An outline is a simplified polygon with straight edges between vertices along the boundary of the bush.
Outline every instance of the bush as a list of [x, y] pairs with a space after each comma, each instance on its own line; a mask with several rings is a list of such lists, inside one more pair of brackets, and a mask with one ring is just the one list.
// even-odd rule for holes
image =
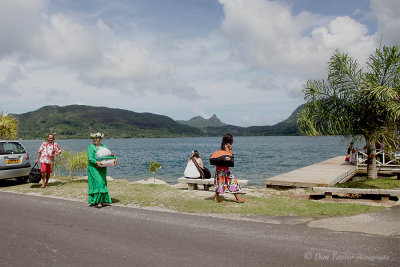
[[64, 151], [56, 158], [55, 165], [55, 171], [64, 170], [69, 173], [70, 180], [72, 180], [74, 172], [78, 171], [82, 171], [86, 169], [88, 165], [88, 159], [87, 152], [84, 151], [80, 152], [68, 151]]

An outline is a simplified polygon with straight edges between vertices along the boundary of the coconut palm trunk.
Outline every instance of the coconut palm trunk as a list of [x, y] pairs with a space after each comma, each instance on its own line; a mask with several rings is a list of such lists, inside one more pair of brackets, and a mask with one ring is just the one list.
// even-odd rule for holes
[[366, 138], [367, 159], [367, 178], [370, 180], [374, 180], [378, 178], [377, 172], [376, 155], [376, 150], [375, 139], [373, 138]]

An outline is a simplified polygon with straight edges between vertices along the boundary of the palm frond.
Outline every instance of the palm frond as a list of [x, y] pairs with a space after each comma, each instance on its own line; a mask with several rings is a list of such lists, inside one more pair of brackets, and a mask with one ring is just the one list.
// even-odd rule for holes
[[352, 94], [360, 88], [362, 84], [363, 73], [356, 60], [349, 57], [347, 53], [341, 53], [337, 50], [331, 58], [329, 64], [329, 69], [328, 80], [331, 85], [339, 92], [346, 95]]
[[385, 46], [381, 49], [376, 49], [375, 53], [371, 54], [367, 63], [371, 70], [369, 77], [370, 81], [373, 81], [382, 86], [395, 87], [393, 88], [399, 87], [400, 67], [400, 52], [398, 46], [387, 47]]
[[13, 116], [12, 115], [8, 115], [4, 116], [2, 112], [0, 115], [0, 138], [11, 139], [15, 139], [17, 138], [18, 128], [18, 123], [17, 119]]

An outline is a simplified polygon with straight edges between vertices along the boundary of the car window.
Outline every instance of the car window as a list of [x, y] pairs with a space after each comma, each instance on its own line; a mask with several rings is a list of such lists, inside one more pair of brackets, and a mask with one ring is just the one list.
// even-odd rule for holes
[[13, 153], [14, 154], [22, 154], [27, 152], [25, 150], [20, 143], [16, 142], [6, 142], [4, 143], [0, 143], [0, 155], [3, 154], [9, 154]]

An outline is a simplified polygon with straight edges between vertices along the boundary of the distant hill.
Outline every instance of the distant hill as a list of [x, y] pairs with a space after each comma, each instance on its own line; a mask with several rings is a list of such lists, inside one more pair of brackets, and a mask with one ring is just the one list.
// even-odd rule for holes
[[90, 133], [99, 131], [104, 133], [107, 138], [164, 137], [221, 136], [227, 133], [231, 133], [236, 136], [261, 136], [284, 135], [300, 135], [296, 124], [297, 114], [303, 107], [303, 105], [298, 107], [291, 115], [288, 119], [271, 126], [259, 126], [243, 127], [226, 124], [222, 122], [214, 114], [210, 119], [205, 119], [199, 116], [195, 117], [188, 121], [176, 121], [166, 116], [149, 113], [138, 113], [126, 110], [113, 108], [78, 105], [62, 106], [45, 106], [35, 111], [21, 114], [13, 114], [19, 119], [19, 124], [18, 137], [22, 139], [41, 139], [49, 133], [56, 133], [58, 139], [71, 139], [88, 138]]
[[231, 125], [227, 125], [220, 127], [209, 127], [203, 128], [207, 135], [215, 136], [219, 136], [223, 135], [227, 133], [231, 133], [238, 136], [265, 136], [288, 135], [301, 135], [298, 129], [297, 124], [297, 115], [299, 111], [303, 109], [304, 105], [301, 105], [285, 120], [274, 125], [270, 126], [260, 126], [242, 127]]
[[206, 119], [201, 116], [194, 117], [191, 119], [187, 121], [181, 120], [177, 120], [177, 122], [182, 124], [197, 128], [202, 129], [208, 127], [221, 127], [226, 125], [225, 123], [221, 122], [219, 118], [214, 114], [213, 116], [208, 119]]
[[297, 123], [297, 118], [298, 118], [297, 114], [304, 108], [304, 105], [300, 105], [287, 119], [274, 125], [270, 126], [256, 126], [248, 127], [247, 129], [251, 136], [252, 135], [261, 135], [265, 136], [280, 135], [300, 135], [300, 131], [298, 130]]
[[35, 111], [21, 114], [13, 114], [19, 119], [19, 138], [26, 139], [41, 139], [49, 133], [53, 132], [57, 134], [57, 138], [62, 139], [88, 138], [90, 133], [99, 131], [104, 133], [107, 138], [157, 137], [201, 136], [205, 134], [198, 129], [178, 123], [169, 117], [150, 113], [138, 113], [131, 111], [120, 109], [79, 105], [61, 106], [45, 106]]

